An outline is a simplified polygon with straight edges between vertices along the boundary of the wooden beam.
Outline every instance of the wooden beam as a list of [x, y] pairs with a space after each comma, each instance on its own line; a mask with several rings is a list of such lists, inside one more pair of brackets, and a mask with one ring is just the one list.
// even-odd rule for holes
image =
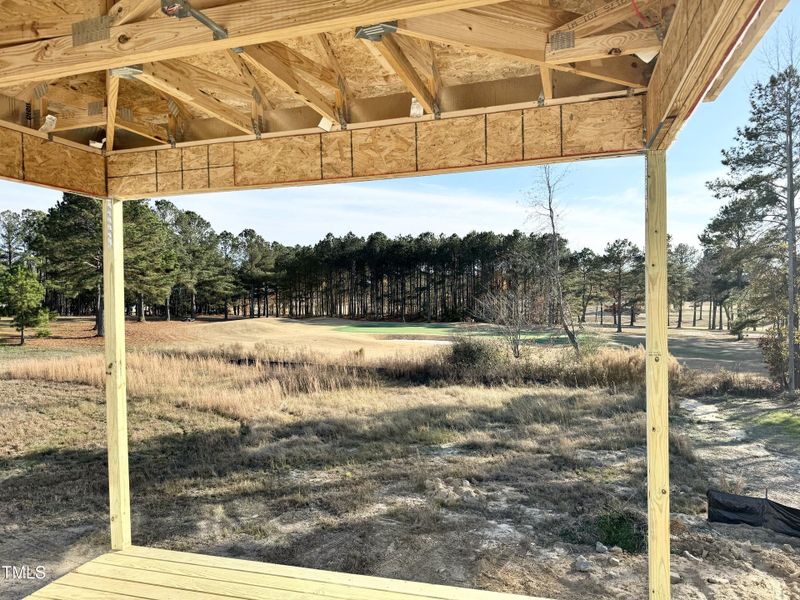
[[108, 120], [107, 111], [105, 108], [102, 112], [96, 115], [82, 115], [63, 117], [58, 116], [55, 127], [52, 130], [52, 132], [65, 131], [93, 127], [106, 127]]
[[249, 118], [236, 110], [197, 88], [189, 77], [179, 69], [165, 63], [152, 63], [144, 65], [142, 74], [136, 76], [137, 79], [148, 85], [159, 90], [168, 95], [195, 107], [210, 116], [215, 117], [246, 133], [252, 133], [252, 124]]
[[[555, 28], [551, 33], [562, 32], [571, 32], [577, 37], [583, 37], [600, 33], [628, 19], [637, 19], [637, 15], [631, 0], [612, 0], [593, 10]], [[655, 0], [637, 0], [636, 5], [641, 11]]]
[[[260, 104], [260, 110], [275, 108], [268, 95], [261, 84], [256, 80], [252, 72], [245, 61], [242, 59], [241, 55], [231, 50], [227, 50], [226, 52], [234, 70], [238, 73], [240, 78], [250, 89], [250, 94], [255, 104]], [[261, 98], [260, 103], [256, 102], [256, 94]]]
[[573, 48], [554, 49], [551, 43], [547, 43], [546, 61], [551, 64], [560, 64], [594, 60], [617, 56], [660, 51], [662, 45], [657, 30], [653, 28], [648, 28], [575, 39]]
[[169, 141], [167, 131], [164, 127], [158, 125], [154, 125], [142, 122], [125, 120], [118, 117], [116, 121], [116, 126], [120, 129], [122, 129], [157, 142], [165, 143]]
[[108, 71], [106, 74], [106, 93], [107, 97], [106, 104], [107, 119], [106, 128], [106, 150], [113, 151], [115, 132], [117, 117], [117, 110], [119, 91], [119, 77], [112, 76]]
[[123, 204], [120, 200], [106, 199], [103, 203], [103, 269], [105, 340], [105, 388], [107, 427], [111, 548], [119, 551], [131, 545], [130, 495], [128, 466], [127, 403], [125, 358], [125, 325], [123, 243]]
[[[552, 63], [545, 60], [545, 51], [547, 44], [547, 34], [543, 31], [515, 22], [507, 22], [483, 15], [478, 16], [468, 11], [457, 12], [420, 18], [401, 20], [398, 25], [398, 33], [402, 35], [447, 45], [453, 45], [516, 60], [521, 60], [543, 67], [628, 87], [637, 87], [644, 84], [637, 78], [629, 78], [630, 72], [621, 77], [618, 68], [606, 69], [604, 64], [592, 65], [585, 62], [575, 65], [570, 61]], [[611, 61], [620, 57], [607, 54], [611, 51], [607, 49], [601, 58]]]
[[316, 43], [321, 53], [327, 62], [327, 67], [335, 73], [338, 90], [336, 96], [336, 107], [340, 116], [341, 125], [344, 126], [349, 120], [350, 105], [353, 97], [348, 85], [347, 79], [331, 44], [328, 34], [324, 33], [319, 33], [314, 38]]
[[575, 70], [575, 74], [590, 77], [631, 88], [643, 88], [647, 86], [652, 67], [637, 57], [632, 56], [613, 56], [598, 60], [573, 63]]
[[364, 43], [374, 43], [377, 49], [404, 83], [409, 90], [429, 114], [439, 114], [439, 108], [438, 101], [431, 90], [415, 69], [395, 38], [393, 34], [385, 34], [380, 41], [371, 42], [367, 41]]
[[46, 41], [38, 41], [0, 49], [0, 86], [35, 80], [45, 80], [129, 65], [168, 60], [231, 48], [249, 46], [391, 20], [434, 14], [495, 3], [500, 0], [378, 0], [342, 3], [318, 2], [309, 3], [292, 0], [251, 0], [208, 9], [205, 13], [212, 20], [224, 24], [230, 36], [215, 41], [210, 31], [192, 19], [179, 19], [160, 18], [110, 27], [109, 39], [75, 46], [71, 36], [62, 36]]
[[646, 243], [646, 377], [648, 526], [649, 595], [650, 600], [670, 600], [670, 554], [669, 403], [668, 375], [669, 363], [667, 323], [668, 317], [667, 274], [667, 212], [666, 151], [648, 150], [647, 155]]
[[307, 57], [301, 53], [280, 42], [271, 42], [262, 45], [262, 48], [269, 51], [292, 69], [300, 71], [319, 82], [334, 88], [338, 87], [336, 74], [328, 67]]
[[245, 100], [252, 99], [251, 90], [247, 85], [237, 80], [222, 76], [179, 59], [178, 61], [170, 61], [167, 63], [176, 73], [180, 73], [181, 77], [190, 80], [195, 87], [207, 93], [219, 92]]
[[298, 99], [324, 117], [335, 123], [339, 122], [336, 108], [324, 96], [305, 81], [297, 76], [293, 69], [278, 55], [268, 46], [253, 46], [245, 49], [241, 56], [250, 67], [260, 71], [273, 80], [286, 90], [296, 95]]
[[751, 23], [742, 37], [737, 46], [726, 62], [706, 95], [704, 100], [708, 102], [715, 101], [750, 54], [766, 32], [770, 28], [787, 4], [789, 0], [766, 0], [759, 9], [758, 15]]
[[496, 18], [464, 11], [454, 11], [446, 14], [403, 19], [398, 22], [398, 33], [442, 44], [470, 47], [504, 57], [510, 57], [532, 61], [537, 64], [544, 62], [547, 35], [544, 31], [533, 26], [505, 21]]
[[679, 1], [666, 34], [663, 47], [648, 86], [647, 103], [647, 125], [648, 147], [654, 149], [667, 149], [677, 133], [699, 103], [725, 64], [726, 58], [757, 15], [763, 0], [726, 0], [705, 3], [699, 9], [695, 2]]
[[542, 93], [545, 100], [551, 100], [553, 97], [553, 90], [552, 71], [550, 68], [542, 66], [540, 69], [540, 75], [542, 83]]
[[119, 0], [109, 9], [108, 14], [112, 26], [118, 26], [146, 19], [159, 10], [160, 6], [160, 0]]
[[531, 27], [545, 31], [549, 31], [578, 17], [578, 14], [563, 10], [552, 8], [543, 4], [526, 0], [512, 0], [505, 2], [473, 8], [465, 9], [468, 13], [480, 16], [488, 17], [508, 23], [525, 27]]

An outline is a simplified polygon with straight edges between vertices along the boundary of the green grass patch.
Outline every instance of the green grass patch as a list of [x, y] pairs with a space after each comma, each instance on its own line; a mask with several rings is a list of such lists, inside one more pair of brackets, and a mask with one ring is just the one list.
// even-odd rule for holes
[[800, 438], [800, 416], [786, 411], [774, 411], [755, 418], [756, 425], [772, 427], [778, 430], [780, 434]]
[[430, 335], [441, 335], [445, 336], [458, 334], [461, 328], [456, 325], [447, 323], [387, 323], [365, 322], [336, 327], [335, 331], [350, 333], [363, 333], [387, 335], [417, 335], [421, 334]]
[[[471, 325], [452, 323], [421, 323], [360, 322], [336, 327], [336, 332], [392, 336], [393, 337], [408, 336], [410, 340], [416, 337], [425, 337], [434, 336], [451, 337], [459, 335], [499, 338], [502, 336], [497, 329], [489, 325]], [[566, 337], [561, 331], [530, 331], [522, 334], [522, 340], [529, 344], [565, 344], [569, 342]], [[587, 336], [579, 335], [582, 340]]]

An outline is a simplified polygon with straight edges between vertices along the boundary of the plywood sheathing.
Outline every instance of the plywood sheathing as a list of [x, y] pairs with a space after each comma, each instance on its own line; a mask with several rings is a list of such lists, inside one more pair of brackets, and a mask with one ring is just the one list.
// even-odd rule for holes
[[281, 183], [321, 180], [320, 135], [278, 138], [234, 144], [235, 186], [254, 186]]
[[417, 169], [421, 171], [477, 166], [486, 163], [486, 115], [479, 115], [463, 118], [422, 122], [417, 125]]
[[643, 147], [643, 102], [640, 96], [593, 101], [574, 105], [550, 106], [335, 132], [271, 138], [261, 140], [200, 145], [181, 149], [128, 153], [109, 156], [109, 193], [127, 197], [142, 197], [153, 194], [275, 186], [328, 181], [342, 181], [472, 169], [490, 166], [528, 164], [573, 158], [618, 155], [640, 151]]
[[488, 164], [517, 162], [523, 160], [523, 111], [510, 111], [503, 113], [496, 113], [487, 115], [486, 148], [486, 160]]
[[106, 174], [104, 157], [99, 154], [56, 143], [30, 135], [23, 135], [23, 161], [25, 181], [83, 193], [95, 196], [106, 196]]
[[595, 103], [562, 106], [562, 117], [563, 139], [562, 152], [564, 156], [612, 152], [623, 149], [642, 147], [643, 143], [642, 98], [636, 97], [606, 100], [603, 104]]
[[5, 129], [0, 129], [0, 177], [18, 180], [23, 179], [22, 156], [22, 134], [16, 131]]
[[351, 134], [347, 131], [341, 131], [322, 136], [322, 163], [323, 179], [337, 179], [351, 177], [353, 168], [352, 161], [352, 155]]

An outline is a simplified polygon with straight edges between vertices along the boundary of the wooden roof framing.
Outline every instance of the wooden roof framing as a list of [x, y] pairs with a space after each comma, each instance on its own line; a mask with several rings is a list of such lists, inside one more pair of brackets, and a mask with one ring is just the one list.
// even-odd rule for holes
[[[20, 156], [26, 135], [104, 156], [107, 184], [91, 193], [129, 196], [371, 177], [639, 152], [647, 147], [666, 147], [707, 89], [716, 96], [787, 0], [387, 0], [331, 2], [323, 0], [193, 0], [192, 5], [225, 28], [229, 37], [215, 40], [212, 31], [190, 18], [178, 19], [163, 15], [158, 0], [120, 0], [109, 7], [105, 0], [48, 0], [27, 4], [0, 0], [0, 125], [19, 133]], [[208, 159], [159, 163], [157, 156], [205, 146]], [[356, 39], [355, 28], [389, 22], [386, 34], [372, 39]], [[260, 167], [238, 148], [272, 159], [269, 177], [244, 171]], [[17, 153], [8, 149], [9, 165], [0, 164], [0, 176], [15, 178]], [[123, 173], [116, 155], [134, 153], [123, 161], [140, 164]], [[37, 131], [48, 114], [57, 119], [50, 132]], [[126, 80], [110, 69], [135, 66]], [[439, 129], [428, 121], [459, 119]], [[463, 131], [463, 138], [445, 141], [449, 131]], [[422, 106], [421, 114], [412, 114], [412, 96]], [[598, 133], [623, 132], [602, 141]], [[211, 153], [233, 157], [215, 163]], [[585, 110], [573, 111], [568, 106], [587, 103]], [[615, 112], [621, 104], [640, 108]], [[72, 33], [89, 29], [88, 39]], [[103, 150], [91, 148], [105, 137]]]

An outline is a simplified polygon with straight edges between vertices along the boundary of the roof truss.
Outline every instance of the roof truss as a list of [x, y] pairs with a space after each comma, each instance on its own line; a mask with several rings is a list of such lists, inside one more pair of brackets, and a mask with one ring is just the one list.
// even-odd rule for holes
[[[136, 145], [188, 143], [202, 140], [338, 129], [410, 120], [409, 102], [412, 95], [429, 115], [446, 117], [474, 110], [503, 110], [510, 106], [574, 101], [641, 93], [647, 89], [675, 4], [691, 0], [604, 0], [585, 13], [586, 2], [571, 0], [375, 0], [364, 2], [269, 0], [192, 0], [192, 5], [225, 29], [229, 37], [218, 39], [193, 19], [174, 19], [160, 13], [161, 0], [57, 0], [77, 8], [66, 15], [56, 10], [56, 0], [42, 0], [41, 5], [29, 5], [0, 26], [0, 93], [22, 101], [0, 113], [0, 120], [38, 127], [48, 113], [57, 117], [56, 132], [71, 131], [71, 140], [96, 141], [98, 128], [105, 130], [107, 152], [123, 151]], [[379, 23], [396, 24], [396, 32], [362, 43], [353, 36], [356, 27]], [[105, 28], [91, 42], [73, 37], [72, 25], [98, 19]], [[107, 68], [140, 67], [137, 85], [106, 75]], [[715, 9], [715, 0], [696, 0], [696, 5]], [[486, 71], [467, 72], [485, 59]], [[362, 51], [367, 46], [377, 65]]]

